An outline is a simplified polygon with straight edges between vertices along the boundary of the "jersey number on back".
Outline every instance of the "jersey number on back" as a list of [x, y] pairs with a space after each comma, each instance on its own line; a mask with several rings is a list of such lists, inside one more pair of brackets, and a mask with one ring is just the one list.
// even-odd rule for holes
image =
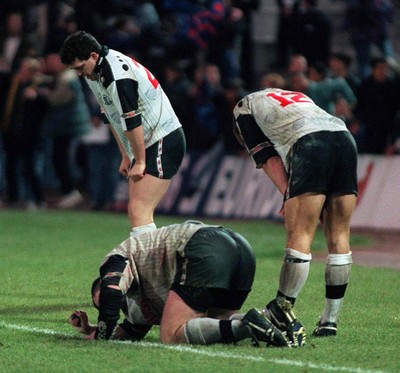
[[301, 93], [297, 92], [281, 91], [282, 92], [278, 92], [268, 93], [266, 96], [274, 99], [278, 101], [282, 107], [285, 107], [291, 104], [298, 103], [311, 103], [312, 101], [305, 95]]

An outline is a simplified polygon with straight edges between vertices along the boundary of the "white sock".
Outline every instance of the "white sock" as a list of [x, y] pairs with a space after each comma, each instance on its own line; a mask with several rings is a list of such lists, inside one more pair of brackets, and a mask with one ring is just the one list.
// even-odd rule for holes
[[149, 224], [140, 226], [132, 228], [130, 233], [130, 237], [132, 238], [137, 236], [143, 233], [151, 231], [157, 229], [157, 228], [154, 222]]
[[252, 336], [250, 328], [246, 325], [244, 325], [242, 321], [233, 319], [234, 320], [220, 320], [209, 318], [197, 318], [188, 321], [184, 327], [184, 334], [188, 343], [195, 345], [205, 345], [220, 342], [224, 343], [241, 340]]
[[311, 254], [305, 254], [291, 248], [287, 248], [283, 263], [281, 268], [279, 284], [279, 291], [286, 296], [292, 298], [296, 298], [303, 287], [307, 279], [309, 273], [310, 263], [312, 258]]
[[338, 323], [337, 322], [341, 306], [343, 302], [343, 298], [339, 299], [332, 299], [326, 298], [325, 301], [325, 307], [323, 315], [321, 316], [320, 323], [322, 324], [326, 322]]
[[325, 273], [326, 292], [325, 305], [324, 311], [321, 317], [320, 323], [330, 322], [337, 323], [341, 306], [349, 280], [352, 262], [352, 253], [350, 252], [346, 254], [329, 254], [327, 257]]

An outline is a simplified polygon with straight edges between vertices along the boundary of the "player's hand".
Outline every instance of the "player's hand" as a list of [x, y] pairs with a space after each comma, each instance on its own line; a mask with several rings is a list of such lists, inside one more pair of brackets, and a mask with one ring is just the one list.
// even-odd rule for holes
[[124, 157], [121, 162], [119, 167], [119, 171], [124, 177], [128, 177], [129, 170], [131, 165], [129, 158]]
[[92, 332], [86, 335], [85, 340], [94, 340], [95, 338], [96, 329], [95, 328]]
[[146, 172], [146, 167], [145, 163], [142, 163], [136, 162], [133, 167], [129, 170], [128, 174], [128, 178], [132, 179], [135, 182], [140, 180], [145, 176]]
[[90, 334], [95, 328], [95, 326], [90, 324], [89, 321], [87, 313], [84, 311], [77, 310], [69, 316], [69, 323], [79, 332], [85, 334]]

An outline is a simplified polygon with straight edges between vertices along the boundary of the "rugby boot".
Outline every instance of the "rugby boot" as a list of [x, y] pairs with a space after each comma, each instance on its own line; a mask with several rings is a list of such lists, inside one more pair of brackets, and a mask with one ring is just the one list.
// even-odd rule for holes
[[254, 346], [259, 346], [259, 341], [266, 342], [267, 346], [285, 347], [289, 347], [291, 346], [289, 342], [281, 331], [273, 325], [269, 319], [260, 311], [256, 309], [251, 309], [246, 313], [242, 319], [243, 324], [249, 326], [252, 332], [253, 336], [253, 340], [252, 342]]
[[293, 306], [291, 302], [287, 300], [283, 297], [278, 297], [268, 303], [264, 311], [265, 316], [279, 329], [286, 334], [286, 338], [290, 341], [293, 347], [300, 347], [305, 345], [306, 341], [306, 333], [305, 329], [302, 324], [298, 321], [293, 311]]

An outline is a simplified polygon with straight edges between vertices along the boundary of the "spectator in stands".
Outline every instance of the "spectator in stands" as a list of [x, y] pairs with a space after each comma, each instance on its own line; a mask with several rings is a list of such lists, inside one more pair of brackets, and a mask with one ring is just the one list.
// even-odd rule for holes
[[307, 59], [308, 63], [313, 63], [318, 61], [328, 65], [331, 48], [333, 28], [332, 22], [324, 12], [318, 8], [318, 0], [301, 0], [301, 10], [295, 24], [295, 29], [293, 33], [294, 43], [294, 49], [296, 53], [301, 54]]
[[115, 20], [113, 25], [105, 37], [105, 42], [110, 48], [114, 49], [119, 50], [123, 53], [128, 55], [135, 56], [136, 54], [139, 37], [140, 33], [140, 29], [132, 16], [124, 15], [118, 15]]
[[232, 5], [240, 9], [243, 13], [244, 30], [243, 31], [240, 49], [240, 57], [239, 55], [241, 70], [241, 77], [244, 83], [244, 85], [247, 89], [251, 89], [257, 84], [254, 72], [256, 70], [254, 65], [255, 61], [254, 45], [253, 26], [254, 22], [252, 17], [254, 12], [259, 8], [260, 0], [233, 0]]
[[[161, 20], [157, 10], [153, 3], [147, 0], [139, 0], [132, 2], [121, 2], [121, 9], [114, 15], [108, 19], [104, 39], [104, 43], [110, 48], [118, 51], [134, 58], [139, 61], [149, 69], [157, 77], [161, 76], [164, 63], [170, 57], [168, 47], [170, 47], [168, 37], [161, 29]], [[175, 58], [173, 51], [170, 58]]]
[[45, 83], [45, 79], [41, 71], [42, 67], [39, 60], [31, 57], [25, 57], [20, 63], [19, 71], [12, 75], [11, 84], [6, 94], [6, 101], [3, 115], [0, 122], [4, 143], [4, 147], [6, 158], [6, 176], [8, 196], [7, 206], [12, 207], [23, 207], [31, 210], [45, 207], [45, 201], [41, 173], [38, 167], [38, 159], [43, 153], [43, 143], [40, 133], [40, 125], [46, 110], [46, 100], [40, 95], [39, 87]]
[[108, 31], [107, 27], [109, 19], [121, 13], [123, 9], [122, 5], [128, 2], [101, 0], [80, 0], [75, 2], [74, 5], [76, 20], [78, 25], [78, 29], [84, 29], [95, 36], [102, 42], [103, 44]]
[[36, 57], [38, 53], [37, 47], [38, 47], [34, 34], [28, 34], [24, 32], [24, 23], [23, 14], [20, 12], [10, 12], [6, 18], [5, 29], [0, 34], [0, 73], [5, 74], [14, 72], [19, 68], [21, 60], [25, 57], [31, 56], [32, 57]]
[[278, 26], [277, 33], [277, 59], [273, 67], [282, 69], [283, 68], [287, 68], [290, 58], [294, 51], [293, 46], [293, 36], [295, 32], [295, 28], [299, 9], [300, 0], [275, 0], [279, 8]]
[[216, 108], [216, 112], [220, 129], [220, 139], [224, 146], [224, 151], [229, 154], [234, 154], [236, 155], [245, 153], [243, 148], [237, 141], [232, 130], [232, 115], [233, 109], [238, 101], [249, 93], [243, 88], [243, 82], [239, 79], [233, 79], [224, 83], [221, 92], [217, 94], [214, 100]]
[[[202, 177], [216, 164], [220, 161], [224, 154], [239, 155], [243, 155], [244, 151], [243, 147], [236, 140], [232, 130], [232, 111], [238, 100], [244, 97], [247, 93], [243, 86], [241, 79], [233, 79], [233, 80], [223, 83], [221, 87], [212, 98], [212, 102], [215, 109], [214, 115], [218, 124], [218, 132], [211, 146], [206, 144], [199, 151], [207, 153], [206, 160], [196, 171], [196, 175], [190, 179], [186, 192], [187, 197], [197, 192], [201, 192]], [[197, 138], [203, 136], [201, 133], [202, 129], [197, 128], [194, 133]]]
[[190, 124], [191, 128], [188, 134], [188, 149], [194, 149], [208, 150], [219, 140], [220, 128], [216, 112], [215, 97], [221, 92], [222, 88], [220, 72], [218, 66], [211, 64], [207, 64], [198, 66], [194, 74], [194, 84], [192, 88], [191, 96], [193, 100], [193, 106], [194, 114]]
[[58, 2], [51, 7], [49, 3], [48, 16], [49, 30], [48, 32], [45, 53], [54, 53], [58, 52], [63, 42], [68, 35], [74, 32], [78, 29], [78, 24], [76, 20], [75, 11], [72, 7], [63, 2]]
[[[353, 107], [356, 101], [356, 98], [354, 93], [350, 87], [344, 79], [339, 77], [329, 77], [327, 67], [321, 63], [317, 62], [309, 66], [308, 77], [313, 82], [317, 82], [317, 85], [311, 84], [308, 91], [311, 95], [311, 98], [315, 99], [317, 104], [325, 110], [335, 115], [337, 114], [334, 108], [339, 100], [341, 100], [342, 104], [348, 103], [349, 109]], [[333, 102], [333, 105], [330, 103]]]
[[389, 34], [389, 24], [393, 21], [395, 14], [395, 8], [391, 0], [352, 0], [347, 2], [346, 15], [344, 26], [349, 33], [350, 39], [356, 52], [358, 67], [358, 73], [361, 78], [366, 78], [370, 72], [370, 62], [372, 46], [376, 45], [380, 49], [382, 56], [390, 61], [393, 61], [393, 49]]
[[170, 100], [172, 106], [183, 127], [187, 139], [194, 139], [194, 136], [199, 135], [196, 133], [192, 133], [192, 125], [194, 113], [193, 100], [191, 96], [193, 87], [193, 83], [189, 78], [187, 73], [188, 61], [182, 60], [175, 61], [172, 61], [166, 64], [163, 75], [163, 88]]
[[120, 160], [120, 155], [117, 143], [114, 140], [109, 127], [103, 120], [96, 100], [93, 94], [86, 85], [84, 90], [91, 113], [91, 131], [81, 137], [81, 148], [84, 158], [84, 175], [86, 191], [88, 192], [89, 204], [90, 208], [94, 210], [103, 210], [110, 211], [115, 209], [115, 196], [120, 175], [118, 171]]
[[240, 77], [241, 72], [240, 66], [241, 42], [245, 28], [245, 23], [242, 10], [232, 5], [232, 0], [225, 0], [226, 9], [224, 19], [219, 28], [215, 36], [210, 41], [206, 58], [209, 63], [216, 64], [220, 70], [222, 82], [226, 82], [241, 78]]
[[135, 19], [139, 26], [142, 33], [147, 31], [156, 29], [160, 27], [160, 19], [158, 11], [153, 1], [147, 0], [138, 0], [132, 3], [134, 7], [133, 12]]
[[271, 72], [272, 73], [267, 73], [261, 76], [259, 88], [261, 89], [270, 88], [282, 88], [282, 89], [286, 88], [286, 81], [284, 77], [280, 74], [279, 73]]
[[287, 69], [282, 72], [283, 75], [287, 83], [291, 80], [294, 75], [301, 74], [306, 75], [308, 72], [308, 62], [306, 58], [301, 54], [292, 54], [294, 55], [290, 56], [289, 63]]
[[195, 56], [196, 61], [198, 59], [202, 60], [207, 52], [210, 42], [217, 34], [222, 26], [224, 20], [226, 8], [225, 1], [223, 0], [194, 1], [184, 0], [175, 1], [171, 0], [164, 0], [163, 4], [165, 9], [174, 14], [175, 22], [175, 30], [174, 35], [176, 43], [176, 52], [179, 57], [190, 57]]
[[38, 57], [38, 44], [34, 35], [25, 33], [24, 28], [24, 21], [22, 12], [13, 10], [6, 14], [5, 22], [4, 25], [0, 25], [1, 30], [0, 35], [0, 111], [3, 109], [5, 101], [5, 95], [10, 85], [12, 75], [19, 69], [21, 60], [26, 57]]
[[353, 107], [356, 101], [356, 97], [349, 86], [343, 78], [335, 78], [335, 79], [327, 77], [327, 68], [322, 64], [317, 63], [310, 67], [308, 76], [301, 73], [292, 74], [290, 81], [290, 89], [304, 93], [308, 96], [320, 107], [331, 114], [336, 115], [335, 110], [337, 100], [342, 99], [346, 100], [349, 108]]
[[289, 74], [301, 73], [306, 74], [308, 70], [308, 62], [305, 56], [301, 54], [295, 54], [290, 57], [288, 69], [287, 69]]
[[377, 44], [390, 67], [394, 56], [393, 45], [391, 38], [390, 40], [389, 29], [390, 25], [396, 18], [396, 7], [392, 0], [374, 0], [375, 6], [377, 10], [378, 14], [378, 23]]
[[334, 78], [339, 77], [345, 79], [349, 86], [350, 86], [354, 93], [356, 92], [357, 88], [361, 81], [359, 77], [355, 74], [350, 71], [350, 69], [352, 62], [352, 58], [349, 53], [341, 52], [335, 52], [337, 53], [332, 53], [330, 58], [329, 63], [330, 76]]
[[385, 58], [381, 57], [372, 60], [371, 66], [372, 70], [370, 75], [362, 81], [357, 91], [357, 104], [354, 111], [356, 117], [364, 128], [364, 152], [371, 154], [384, 154], [389, 151], [394, 140], [395, 122], [396, 114], [400, 107], [398, 81], [390, 74], [390, 70], [387, 62]]
[[55, 53], [51, 53], [45, 56], [46, 69], [46, 73], [53, 77], [53, 83], [41, 91], [46, 96], [49, 106], [48, 110], [42, 124], [42, 132], [45, 137], [51, 140], [52, 148], [53, 164], [56, 175], [61, 184], [61, 188], [62, 196], [58, 202], [56, 207], [66, 209], [76, 207], [80, 205], [84, 200], [83, 196], [79, 190], [79, 173], [77, 169], [76, 154], [77, 149], [81, 136], [90, 132], [90, 112], [82, 90], [81, 84], [75, 72], [66, 68], [61, 62], [59, 55]]

